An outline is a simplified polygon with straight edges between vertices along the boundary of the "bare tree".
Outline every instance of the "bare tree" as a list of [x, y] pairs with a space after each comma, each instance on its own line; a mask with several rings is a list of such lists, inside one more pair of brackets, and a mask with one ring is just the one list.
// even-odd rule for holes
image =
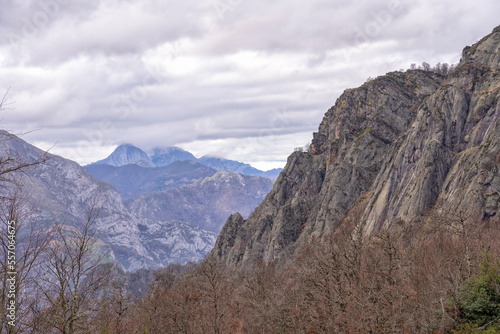
[[7, 105], [11, 105], [15, 102], [9, 101], [8, 100], [8, 95], [10, 91], [10, 87], [9, 87], [4, 94], [0, 100], [0, 110], [5, 109]]
[[[12, 182], [13, 180], [19, 180], [19, 174], [25, 174], [32, 167], [46, 162], [49, 158], [48, 151], [33, 160], [27, 159], [16, 152], [15, 152], [7, 148], [3, 152], [0, 148], [0, 187], [5, 187], [7, 183]], [[0, 110], [6, 109], [5, 107], [15, 103], [7, 100], [7, 96], [10, 89], [3, 95], [0, 101]], [[7, 142], [14, 136], [5, 132], [0, 134], [0, 142]]]
[[[42, 255], [46, 248], [50, 239], [49, 235], [43, 232], [42, 225], [35, 215], [33, 209], [28, 203], [28, 198], [21, 184], [12, 184], [8, 189], [4, 189], [0, 207], [0, 220], [1, 224], [0, 239], [0, 284], [3, 292], [0, 296], [0, 306], [3, 333], [20, 333], [32, 326], [30, 308], [38, 301], [32, 296], [35, 289], [36, 272], [41, 263]], [[16, 326], [10, 326], [5, 308], [7, 305], [10, 287], [9, 281], [15, 283], [13, 292], [16, 297]], [[14, 235], [16, 243], [9, 242]], [[11, 265], [11, 260], [15, 260], [15, 265]]]
[[98, 309], [94, 317], [93, 326], [93, 332], [120, 334], [134, 333], [133, 318], [133, 306], [137, 303], [137, 298], [130, 293], [127, 289], [127, 284], [128, 274], [124, 272], [112, 263], [104, 265], [109, 267], [109, 274], [106, 285], [102, 287], [100, 294], [99, 292], [100, 303], [97, 305]]
[[39, 288], [43, 295], [42, 306], [39, 310], [39, 316], [44, 317], [48, 325], [54, 330], [62, 334], [69, 334], [86, 332], [91, 309], [95, 305], [99, 290], [106, 283], [107, 271], [101, 266], [102, 256], [98, 255], [96, 230], [93, 225], [100, 212], [100, 205], [97, 194], [89, 202], [86, 220], [79, 226], [71, 229], [67, 226], [57, 223], [52, 230], [53, 239], [48, 247], [44, 273], [39, 277]]
[[221, 263], [217, 260], [215, 256], [208, 256], [196, 271], [198, 277], [199, 289], [202, 298], [201, 300], [204, 319], [201, 324], [205, 333], [221, 334], [227, 332], [224, 330], [228, 326], [228, 304], [227, 302], [230, 298], [230, 293], [228, 276], [228, 272]]

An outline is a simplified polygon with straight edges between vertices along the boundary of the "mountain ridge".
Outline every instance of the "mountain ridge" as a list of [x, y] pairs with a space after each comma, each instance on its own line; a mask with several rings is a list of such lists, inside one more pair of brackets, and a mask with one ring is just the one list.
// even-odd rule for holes
[[191, 161], [197, 161], [196, 157], [189, 152], [182, 149], [178, 147], [172, 146], [170, 147], [162, 147], [164, 148], [158, 147], [153, 149], [151, 153], [151, 159], [153, 163], [156, 167], [161, 167], [166, 166], [176, 161], [190, 160]]
[[218, 171], [212, 175], [199, 180], [189, 185], [143, 195], [126, 201], [126, 205], [133, 211], [138, 213], [142, 217], [149, 219], [155, 219], [178, 220], [192, 223], [204, 230], [219, 233], [227, 216], [232, 213], [231, 209], [237, 207], [243, 216], [247, 216], [257, 207], [265, 196], [272, 189], [272, 181], [267, 178], [245, 175], [230, 171]]
[[111, 184], [121, 194], [124, 199], [129, 199], [152, 192], [156, 192], [191, 184], [198, 180], [214, 175], [216, 170], [193, 161], [186, 160], [175, 161], [165, 166], [152, 168], [150, 167], [144, 167], [134, 164], [128, 164], [118, 167], [102, 164], [92, 164], [84, 167], [90, 175], [100, 180]]
[[219, 171], [232, 171], [247, 175], [254, 175], [276, 179], [282, 169], [278, 168], [272, 169], [267, 171], [263, 171], [255, 168], [248, 164], [236, 161], [213, 156], [205, 156], [197, 158], [189, 152], [175, 146], [167, 147], [158, 147], [151, 150], [151, 155], [131, 144], [124, 144], [119, 146], [106, 158], [84, 166], [87, 167], [98, 165], [110, 165], [116, 167], [122, 167], [126, 165], [133, 164], [149, 168], [164, 167], [174, 162], [187, 160], [196, 162]]

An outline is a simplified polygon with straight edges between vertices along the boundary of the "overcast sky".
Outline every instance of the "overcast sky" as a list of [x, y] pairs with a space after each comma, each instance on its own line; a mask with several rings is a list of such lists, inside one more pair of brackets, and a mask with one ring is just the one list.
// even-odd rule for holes
[[246, 162], [262, 169], [282, 166], [294, 148], [309, 143], [324, 114], [344, 89], [359, 86], [368, 78], [425, 61], [433, 65], [438, 62], [458, 63], [463, 47], [473, 44], [499, 24], [500, 2], [496, 0], [459, 1], [443, 0], [394, 1], [390, 0], [250, 0], [72, 0], [0, 1], [0, 90], [5, 93], [9, 87], [10, 109], [1, 111], [0, 127], [16, 133], [31, 131], [22, 138], [37, 146], [84, 164], [104, 158], [119, 144], [131, 143], [147, 151], [158, 146], [179, 146], [199, 156], [209, 154]]

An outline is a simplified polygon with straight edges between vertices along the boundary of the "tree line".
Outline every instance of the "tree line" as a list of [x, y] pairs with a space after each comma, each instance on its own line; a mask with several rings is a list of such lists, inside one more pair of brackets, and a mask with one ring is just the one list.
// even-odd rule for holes
[[[409, 69], [412, 70], [419, 70], [428, 71], [436, 73], [443, 75], [447, 75], [452, 72], [458, 67], [454, 64], [442, 63], [439, 62], [433, 66], [426, 62], [422, 62], [419, 66], [415, 63], [411, 64]], [[370, 77], [368, 77], [365, 82], [369, 82], [375, 79], [376, 78]], [[403, 68], [402, 68], [398, 71], [400, 72], [404, 72], [407, 70]]]
[[136, 305], [133, 312], [137, 326], [134, 333], [317, 333], [500, 333], [500, 247], [498, 240], [500, 230], [496, 224], [474, 219], [463, 213], [458, 214], [444, 216], [429, 214], [422, 223], [410, 231], [404, 223], [383, 229], [371, 237], [364, 236], [355, 215], [345, 219], [331, 236], [310, 241], [293, 261], [284, 265], [273, 263], [259, 263], [247, 271], [235, 271], [225, 267], [215, 258], [210, 256], [191, 272], [177, 276], [167, 273], [158, 273], [149, 295]]
[[450, 73], [456, 68], [455, 64], [442, 63], [438, 62], [436, 65], [432, 66], [428, 63], [426, 62], [422, 62], [422, 64], [418, 65], [414, 63], [410, 64], [410, 69], [413, 70], [419, 69], [420, 70], [431, 71], [439, 74], [446, 75]]

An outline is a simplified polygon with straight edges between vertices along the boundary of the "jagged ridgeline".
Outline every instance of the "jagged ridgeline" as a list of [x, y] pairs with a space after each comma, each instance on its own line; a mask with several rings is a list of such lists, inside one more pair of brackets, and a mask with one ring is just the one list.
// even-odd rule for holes
[[471, 47], [466, 47], [458, 67], [446, 76], [429, 71], [415, 70], [388, 73], [357, 88], [346, 90], [326, 114], [314, 136], [309, 152], [294, 152], [289, 158], [286, 166], [268, 196], [246, 221], [238, 214], [229, 217], [212, 253], [231, 266], [241, 266], [262, 259], [267, 261], [289, 258], [300, 244], [311, 237], [330, 234], [354, 207], [361, 211], [360, 220], [365, 234], [369, 235], [397, 222], [409, 226], [417, 224], [430, 209], [443, 214], [460, 211], [484, 220], [496, 220], [500, 198], [500, 49], [500, 27], [496, 27], [493, 32]]

